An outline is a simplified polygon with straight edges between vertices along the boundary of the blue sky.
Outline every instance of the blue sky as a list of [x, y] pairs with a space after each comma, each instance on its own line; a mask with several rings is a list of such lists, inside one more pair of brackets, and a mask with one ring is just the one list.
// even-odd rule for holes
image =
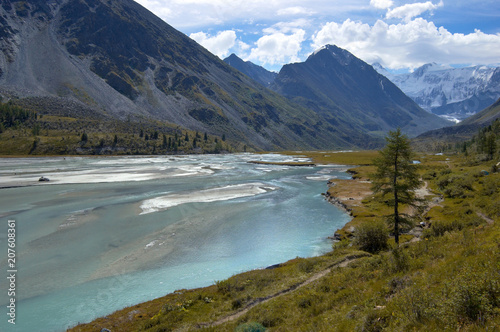
[[245, 60], [249, 60], [270, 70], [278, 71], [286, 63], [305, 61], [314, 50], [326, 44], [333, 44], [346, 49], [368, 63], [378, 62], [390, 69], [396, 70], [413, 69], [430, 62], [449, 65], [500, 65], [500, 0], [442, 0], [420, 1], [376, 0], [312, 0], [308, 1], [284, 0], [136, 0], [172, 26], [189, 36], [222, 59], [233, 52]]

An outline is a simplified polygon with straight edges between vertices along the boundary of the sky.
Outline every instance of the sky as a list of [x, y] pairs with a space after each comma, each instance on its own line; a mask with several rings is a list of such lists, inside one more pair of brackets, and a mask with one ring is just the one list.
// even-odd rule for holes
[[176, 29], [184, 33], [222, 59], [234, 53], [246, 61], [251, 61], [277, 73], [284, 64], [305, 61], [312, 52], [327, 44], [336, 45], [349, 51], [369, 64], [378, 63], [393, 71], [411, 71], [426, 63], [435, 62], [439, 64], [456, 66], [479, 65], [500, 65], [500, 0], [433, 0], [425, 2], [390, 0], [216, 0], [136, 0]]

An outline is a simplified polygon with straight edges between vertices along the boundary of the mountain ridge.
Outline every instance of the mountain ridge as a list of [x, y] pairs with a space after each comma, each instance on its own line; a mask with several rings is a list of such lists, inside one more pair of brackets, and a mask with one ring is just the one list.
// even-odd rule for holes
[[392, 74], [379, 64], [374, 64], [374, 68], [380, 73], [388, 78], [423, 108], [428, 111], [446, 118], [456, 120], [463, 120], [487, 107], [496, 101], [500, 96], [500, 67], [490, 67], [482, 65], [458, 68], [440, 65], [435, 63], [428, 63], [418, 68], [411, 73], [397, 74]]
[[245, 61], [243, 60], [233, 53], [231, 55], [224, 59], [224, 62], [230, 65], [241, 72], [265, 86], [268, 87], [270, 86], [278, 74], [270, 71], [249, 61]]
[[4, 51], [0, 57], [0, 88], [4, 96], [21, 98], [38, 97], [64, 98], [79, 102], [97, 113], [123, 120], [129, 116], [150, 118], [170, 122], [186, 128], [220, 135], [224, 134], [260, 149], [348, 147], [352, 145], [331, 140], [327, 126], [322, 123], [321, 118], [309, 110], [292, 103], [249, 79], [132, 0], [117, 2], [102, 0], [53, 0], [49, 1], [29, 0], [1, 4], [0, 15], [6, 24], [3, 30], [6, 36], [0, 44]]
[[305, 62], [285, 65], [281, 70], [271, 88], [275, 91], [307, 107], [312, 108], [332, 123], [338, 124], [342, 123], [343, 127], [371, 132], [375, 135], [400, 126], [408, 135], [414, 136], [429, 129], [447, 125], [447, 122], [423, 110], [417, 105], [389, 80], [375, 71], [372, 67], [347, 51], [332, 45], [327, 45], [310, 55]]

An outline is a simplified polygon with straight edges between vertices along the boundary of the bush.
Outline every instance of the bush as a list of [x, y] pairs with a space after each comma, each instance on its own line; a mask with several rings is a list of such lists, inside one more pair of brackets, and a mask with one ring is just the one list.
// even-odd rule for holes
[[368, 222], [361, 225], [357, 227], [355, 234], [355, 239], [354, 243], [359, 246], [360, 249], [371, 253], [376, 253], [380, 251], [384, 250], [388, 248], [388, 233], [386, 227], [384, 223], [380, 221], [374, 222]]
[[217, 290], [219, 293], [226, 294], [231, 292], [231, 284], [229, 280], [224, 280], [220, 281], [216, 281]]
[[263, 332], [266, 330], [264, 326], [261, 324], [257, 322], [248, 322], [250, 323], [245, 323], [238, 326], [235, 330], [235, 332]]
[[402, 291], [395, 300], [393, 305], [400, 309], [408, 321], [414, 324], [424, 324], [426, 321], [431, 320], [436, 316], [438, 308], [434, 294], [427, 289], [416, 286], [412, 286]]
[[473, 179], [469, 176], [449, 174], [446, 174], [438, 179], [437, 184], [440, 190], [442, 190], [444, 194], [448, 197], [452, 198], [456, 198], [460, 197], [465, 198], [467, 191], [473, 191]]
[[364, 332], [381, 332], [387, 328], [390, 317], [386, 310], [371, 310], [365, 317], [362, 325], [358, 327], [357, 331]]
[[410, 266], [410, 259], [408, 255], [403, 249], [399, 248], [394, 248], [396, 249], [393, 249], [390, 261], [391, 263], [391, 268], [393, 272], [403, 272], [408, 270]]
[[500, 277], [494, 263], [490, 263], [482, 266], [466, 266], [463, 270], [450, 286], [451, 292], [449, 296], [450, 302], [448, 309], [451, 309], [453, 315], [458, 322], [483, 322], [495, 312], [494, 308], [500, 306]]

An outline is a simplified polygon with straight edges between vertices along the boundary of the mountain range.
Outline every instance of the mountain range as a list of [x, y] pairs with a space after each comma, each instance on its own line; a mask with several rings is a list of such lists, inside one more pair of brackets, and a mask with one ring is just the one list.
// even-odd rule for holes
[[[138, 121], [145, 119], [158, 120], [184, 128], [227, 137], [257, 149], [305, 149], [375, 147], [381, 144], [384, 132], [400, 126], [411, 136], [449, 124], [422, 110], [393, 84], [347, 51], [330, 46], [312, 54], [306, 62], [284, 66], [268, 89], [263, 85], [271, 79], [259, 72], [260, 83], [227, 64], [132, 0], [30, 0], [26, 1], [3, 1], [0, 7], [0, 97], [33, 108], [39, 113]], [[246, 71], [259, 71], [248, 63]]]
[[494, 103], [500, 96], [500, 67], [476, 66], [457, 68], [430, 63], [422, 66], [410, 73], [393, 74], [377, 63], [372, 66], [380, 73], [387, 77], [418, 104], [423, 108], [428, 111], [451, 120], [462, 120], [480, 111]]

